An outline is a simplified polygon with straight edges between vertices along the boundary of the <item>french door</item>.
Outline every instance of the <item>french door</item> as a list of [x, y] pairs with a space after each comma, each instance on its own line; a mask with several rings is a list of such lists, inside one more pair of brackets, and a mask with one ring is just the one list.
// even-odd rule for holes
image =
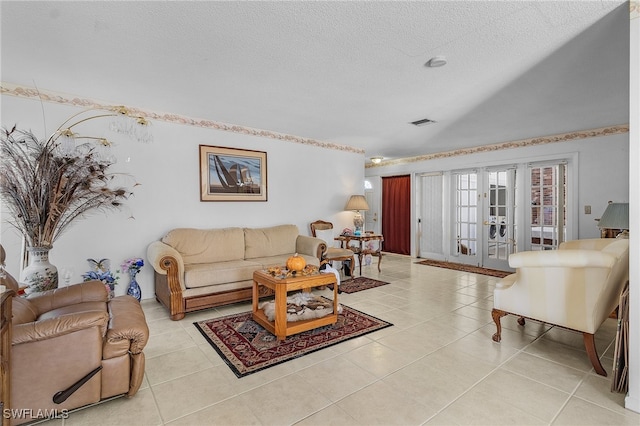
[[571, 201], [575, 199], [568, 196], [572, 187], [568, 183], [571, 163], [566, 160], [553, 160], [550, 162], [495, 166], [468, 170], [419, 174], [417, 178], [417, 199], [420, 212], [417, 217], [416, 250], [418, 257], [422, 257], [481, 266], [503, 270], [510, 270], [508, 263], [509, 256], [516, 251], [555, 249], [576, 231], [567, 226], [568, 211], [572, 212], [573, 222], [578, 221]]
[[516, 248], [516, 168], [504, 168], [496, 170], [488, 170], [484, 172], [483, 209], [484, 216], [483, 223], [483, 251], [482, 266], [490, 268], [505, 270], [509, 268], [508, 261], [509, 255], [515, 252]]
[[476, 171], [462, 172], [454, 174], [455, 197], [454, 250], [453, 256], [458, 258], [458, 262], [498, 269], [508, 269], [508, 256], [516, 250], [516, 169], [511, 167], [496, 169], [485, 169], [480, 172]]
[[455, 185], [454, 183], [455, 193], [454, 201], [455, 207], [454, 239], [453, 246], [454, 251], [453, 256], [457, 256], [459, 262], [478, 265], [480, 261], [478, 259], [478, 210], [479, 206], [478, 185], [478, 175], [476, 171], [458, 173], [454, 175]]

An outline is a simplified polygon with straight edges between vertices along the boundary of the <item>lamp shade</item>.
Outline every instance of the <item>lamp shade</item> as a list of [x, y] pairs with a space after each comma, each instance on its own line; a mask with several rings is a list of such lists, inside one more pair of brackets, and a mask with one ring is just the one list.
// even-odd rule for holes
[[629, 229], [629, 203], [609, 203], [598, 224], [598, 227], [609, 229]]
[[345, 210], [349, 210], [356, 211], [365, 210], [363, 211], [369, 210], [368, 203], [363, 195], [352, 195], [348, 201]]

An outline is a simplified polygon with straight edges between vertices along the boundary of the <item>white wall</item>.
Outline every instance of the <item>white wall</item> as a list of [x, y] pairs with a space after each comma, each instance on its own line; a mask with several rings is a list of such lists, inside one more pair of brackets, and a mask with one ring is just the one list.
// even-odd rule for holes
[[640, 267], [637, 261], [640, 255], [640, 208], [640, 59], [640, 2], [636, 1], [631, 3], [630, 12], [630, 148], [629, 164], [630, 168], [630, 241], [630, 298], [629, 309], [630, 313], [629, 324], [629, 391], [624, 406], [640, 414]]
[[[578, 239], [599, 237], [596, 219], [604, 212], [608, 201], [629, 202], [629, 133], [558, 143], [457, 156], [432, 160], [367, 168], [364, 177], [372, 183], [375, 197], [380, 197], [381, 187], [381, 177], [408, 174], [413, 175], [415, 184], [415, 175], [421, 173], [444, 171], [508, 164], [518, 164], [546, 160], [554, 158], [571, 158], [575, 163], [575, 171], [568, 179], [577, 179]], [[412, 213], [413, 220], [412, 239], [412, 254], [415, 255], [415, 221], [416, 211]], [[592, 214], [588, 215], [584, 213], [584, 205], [592, 206]]]
[[[297, 225], [303, 235], [310, 235], [309, 222], [318, 219], [333, 221], [338, 230], [351, 224], [352, 214], [343, 210], [349, 195], [363, 192], [363, 155], [304, 144], [157, 121], [152, 123], [154, 143], [142, 144], [108, 131], [109, 119], [92, 121], [78, 128], [86, 134], [106, 137], [117, 143], [113, 150], [119, 161], [112, 170], [129, 174], [140, 184], [122, 211], [95, 214], [75, 222], [54, 244], [49, 260], [59, 268], [72, 267], [75, 272], [74, 281], [81, 281], [80, 275], [88, 270], [87, 258], [110, 258], [114, 271], [124, 259], [131, 257], [146, 257], [146, 246], [174, 227], [212, 228], [236, 226], [259, 227], [290, 223]], [[267, 152], [268, 202], [201, 202], [199, 196], [199, 144], [248, 149]], [[2, 95], [2, 127], [11, 127], [15, 124], [44, 137], [43, 122], [43, 108], [49, 134], [72, 114], [82, 110], [73, 107]], [[20, 237], [16, 230], [7, 224], [7, 212], [0, 209], [0, 240], [7, 252], [7, 270], [17, 278], [20, 270]], [[154, 298], [152, 268], [146, 265], [138, 276], [144, 298]], [[128, 280], [121, 274], [120, 284], [116, 288], [116, 295], [125, 293]]]

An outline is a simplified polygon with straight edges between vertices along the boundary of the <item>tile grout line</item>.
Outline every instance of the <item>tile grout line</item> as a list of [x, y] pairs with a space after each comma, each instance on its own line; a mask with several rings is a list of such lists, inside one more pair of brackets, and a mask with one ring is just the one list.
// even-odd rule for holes
[[537, 337], [531, 342], [520, 349], [517, 349], [517, 352], [512, 355], [499, 364], [484, 376], [477, 381], [454, 399], [439, 410], [432, 416], [423, 423], [423, 425], [427, 423], [460, 399], [469, 392], [476, 387], [483, 381], [500, 369], [517, 356], [525, 352], [526, 354], [525, 349], [541, 338], [546, 332]]

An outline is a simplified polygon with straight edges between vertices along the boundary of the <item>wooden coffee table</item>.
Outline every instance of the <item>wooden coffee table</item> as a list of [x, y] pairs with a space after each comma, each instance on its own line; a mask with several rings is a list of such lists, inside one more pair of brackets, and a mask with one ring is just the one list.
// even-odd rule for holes
[[[306, 276], [279, 278], [275, 277], [263, 270], [253, 272], [252, 316], [255, 321], [276, 336], [279, 340], [283, 340], [288, 336], [315, 328], [336, 323], [338, 315], [338, 292], [336, 276], [332, 273], [320, 273]], [[313, 287], [325, 286], [333, 283], [334, 294], [333, 299], [333, 313], [320, 318], [287, 322], [287, 293], [296, 290], [310, 291]], [[274, 321], [269, 321], [262, 309], [258, 309], [259, 295], [259, 286], [263, 286], [275, 291], [275, 316]]]

